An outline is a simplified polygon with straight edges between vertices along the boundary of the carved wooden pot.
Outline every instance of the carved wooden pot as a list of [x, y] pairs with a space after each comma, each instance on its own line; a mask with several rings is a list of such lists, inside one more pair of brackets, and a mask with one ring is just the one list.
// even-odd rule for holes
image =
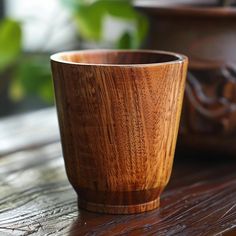
[[236, 153], [236, 148], [232, 147], [232, 142], [236, 135], [236, 8], [232, 6], [224, 8], [215, 6], [217, 1], [203, 1], [199, 0], [183, 1], [159, 1], [159, 3], [152, 1], [144, 1], [136, 6], [148, 15], [151, 24], [150, 29], [150, 34], [146, 45], [148, 48], [164, 50], [170, 50], [186, 54], [190, 61], [182, 119], [180, 144], [182, 144], [202, 149], [215, 150], [225, 150]]
[[79, 207], [93, 211], [119, 214], [136, 213], [154, 209], [159, 206], [159, 198], [170, 177], [182, 103], [187, 65], [187, 58], [176, 54], [153, 51], [134, 51], [92, 50], [90, 51], [83, 51], [60, 53], [51, 57], [56, 100], [66, 170], [70, 182], [78, 194], [79, 202]]

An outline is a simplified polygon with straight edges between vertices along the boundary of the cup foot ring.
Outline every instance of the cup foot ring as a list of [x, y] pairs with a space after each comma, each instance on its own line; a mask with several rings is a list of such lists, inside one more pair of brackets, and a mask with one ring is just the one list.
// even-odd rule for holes
[[157, 208], [160, 206], [160, 198], [158, 198], [154, 200], [146, 203], [131, 205], [108, 205], [96, 203], [88, 202], [87, 201], [82, 199], [78, 199], [78, 204], [79, 208], [89, 210], [87, 211], [95, 212], [113, 214], [129, 214], [140, 213], [156, 209]]

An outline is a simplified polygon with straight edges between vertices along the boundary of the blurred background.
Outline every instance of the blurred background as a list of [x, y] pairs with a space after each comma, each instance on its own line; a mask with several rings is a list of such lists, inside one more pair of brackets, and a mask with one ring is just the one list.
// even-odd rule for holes
[[[122, 234], [129, 233], [151, 234], [160, 230], [160, 235], [195, 235], [199, 234], [210, 235], [235, 235], [236, 213], [236, 176], [235, 172], [236, 158], [236, 0], [0, 0], [0, 235], [66, 235], [72, 229], [70, 235], [80, 235], [88, 229], [88, 234], [95, 235], [114, 231], [117, 236], [120, 229]], [[117, 218], [104, 216], [99, 217], [82, 212], [77, 213], [77, 204], [76, 199], [65, 178], [58, 125], [54, 103], [54, 95], [50, 67], [50, 55], [56, 52], [67, 50], [94, 49], [93, 48], [133, 49], [138, 48], [172, 51], [184, 54], [189, 57], [189, 63], [184, 100], [173, 174], [170, 184], [162, 199], [161, 210], [144, 216], [126, 216]], [[90, 163], [90, 143], [82, 148], [83, 163]], [[73, 146], [84, 143], [73, 139], [67, 151], [78, 154]], [[96, 173], [88, 173], [96, 180]], [[131, 231], [124, 227], [130, 223]], [[167, 146], [161, 139], [161, 146]], [[70, 138], [75, 139], [73, 131]], [[98, 152], [103, 153], [101, 145]], [[98, 181], [92, 181], [95, 187]], [[135, 198], [138, 203], [143, 200]], [[130, 137], [134, 132], [128, 132]]]
[[49, 57], [52, 53], [65, 50], [96, 48], [139, 48], [147, 33], [148, 27], [148, 19], [134, 9], [132, 1], [124, 0], [49, 0], [46, 5], [44, 1], [36, 0], [0, 0], [0, 117], [23, 112], [53, 105], [54, 101], [49, 61]]
[[58, 51], [97, 48], [110, 48], [127, 49], [144, 48], [171, 51], [186, 54], [190, 59], [180, 131], [179, 143], [184, 147], [211, 150], [217, 149], [223, 151], [227, 149], [230, 153], [236, 153], [235, 143], [236, 135], [236, 0], [82, 0], [51, 0], [46, 3], [39, 0], [0, 0], [0, 117], [38, 109], [54, 105], [54, 100], [49, 58], [51, 54]]

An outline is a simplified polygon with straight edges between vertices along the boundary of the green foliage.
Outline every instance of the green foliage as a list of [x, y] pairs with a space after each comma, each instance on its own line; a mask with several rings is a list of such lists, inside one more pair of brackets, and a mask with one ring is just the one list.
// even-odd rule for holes
[[95, 1], [77, 0], [61, 0], [64, 5], [68, 7], [71, 11], [74, 17], [78, 30], [83, 38], [87, 40], [94, 41], [102, 41], [103, 23], [106, 16], [110, 16], [130, 22], [134, 23], [135, 27], [134, 32], [126, 32], [118, 39], [116, 44], [118, 48], [138, 48], [146, 35], [148, 28], [148, 23], [146, 18], [142, 15], [134, 10], [132, 6], [132, 1], [124, 0], [99, 0]]
[[[0, 73], [2, 73], [10, 67], [13, 72], [13, 76], [10, 87], [9, 94], [14, 101], [18, 101], [28, 96], [37, 96], [49, 104], [53, 103], [53, 92], [49, 60], [49, 55], [27, 55], [22, 52], [21, 43], [22, 36], [20, 23], [11, 19], [5, 19], [0, 22]], [[102, 41], [104, 21], [107, 15], [134, 25], [134, 29], [122, 33], [116, 42], [116, 48], [139, 48], [146, 35], [148, 28], [148, 24], [147, 19], [133, 8], [131, 0], [60, 0], [70, 11], [72, 15], [72, 19], [75, 21], [78, 31], [83, 39], [97, 42]]]
[[132, 48], [132, 36], [129, 32], [125, 32], [120, 38], [118, 41], [117, 46], [120, 49], [127, 49]]
[[135, 38], [136, 40], [136, 45], [134, 46], [138, 47], [138, 45], [140, 45], [145, 38], [147, 34], [149, 26], [149, 24], [147, 18], [143, 15], [139, 14], [138, 16], [137, 14], [137, 23], [138, 31], [137, 29]]
[[15, 72], [14, 78], [9, 91], [11, 96], [14, 100], [18, 100], [22, 98], [26, 95], [35, 95], [39, 97], [43, 100], [48, 103], [53, 103], [53, 92], [51, 76], [50, 69], [49, 60], [47, 56], [31, 56], [22, 59]]
[[0, 72], [4, 71], [16, 61], [19, 54], [21, 50], [21, 29], [20, 24], [16, 21], [9, 19], [5, 19], [1, 21], [0, 22]]
[[35, 95], [39, 97], [43, 100], [48, 103], [53, 103], [53, 92], [50, 71], [49, 59], [49, 55], [43, 56], [27, 56], [22, 53], [22, 49], [21, 42], [22, 38], [21, 27], [20, 23], [14, 20], [10, 19], [5, 19], [0, 22], [0, 73], [2, 73], [6, 70], [11, 67], [14, 75], [11, 79], [9, 94], [13, 101], [18, 101], [29, 95]]
[[99, 41], [101, 38], [102, 27], [103, 11], [102, 12], [100, 8], [96, 3], [89, 5], [91, 6], [82, 5], [78, 8], [78, 12], [74, 16], [77, 27], [83, 37], [90, 40], [94, 40]]

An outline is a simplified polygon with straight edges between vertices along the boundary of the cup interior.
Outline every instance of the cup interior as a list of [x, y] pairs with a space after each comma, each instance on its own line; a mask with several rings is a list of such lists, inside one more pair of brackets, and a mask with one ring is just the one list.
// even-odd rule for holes
[[178, 61], [182, 58], [178, 55], [173, 53], [171, 53], [143, 50], [138, 51], [112, 50], [86, 50], [82, 51], [66, 52], [56, 54], [51, 57], [52, 60], [60, 61], [65, 63], [88, 64], [103, 64], [112, 65], [110, 64], [117, 65], [149, 64], [156, 63], [166, 63], [171, 62]]

